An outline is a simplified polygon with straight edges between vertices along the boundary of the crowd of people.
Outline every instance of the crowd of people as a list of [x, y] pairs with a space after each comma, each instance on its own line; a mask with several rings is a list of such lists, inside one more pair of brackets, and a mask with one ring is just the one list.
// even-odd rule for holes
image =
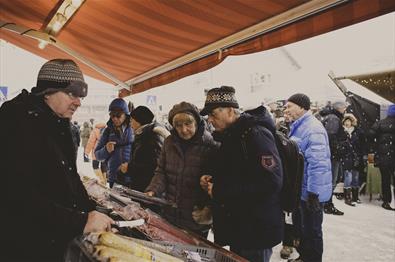
[[[373, 141], [376, 146], [375, 161], [381, 172], [383, 208], [391, 211], [391, 176], [394, 180], [395, 164], [395, 105], [390, 105], [387, 118], [376, 122], [369, 131], [361, 129], [355, 116], [347, 111], [347, 102], [338, 101], [313, 114], [310, 99], [306, 94], [297, 93], [287, 98], [283, 109], [270, 105], [259, 110], [242, 111], [239, 107], [235, 89], [229, 85], [210, 89], [207, 93], [203, 110], [185, 101], [175, 104], [168, 114], [169, 130], [155, 119], [154, 113], [146, 106], [130, 108], [124, 99], [116, 98], [109, 104], [109, 119], [107, 123], [84, 122], [82, 128], [70, 120], [89, 90], [79, 67], [71, 60], [55, 59], [44, 64], [38, 75], [37, 85], [29, 92], [24, 89], [19, 96], [3, 104], [0, 110], [1, 121], [11, 125], [1, 130], [1, 136], [14, 139], [5, 139], [3, 147], [7, 153], [2, 160], [5, 174], [6, 224], [12, 226], [6, 230], [6, 256], [18, 260], [61, 261], [68, 242], [81, 233], [110, 230], [113, 219], [95, 210], [95, 204], [90, 200], [77, 172], [76, 159], [78, 146], [83, 146], [85, 162], [92, 161], [92, 166], [99, 182], [111, 188], [118, 184], [143, 192], [148, 196], [164, 198], [176, 204], [177, 208], [164, 207], [160, 214], [176, 226], [192, 231], [205, 238], [211, 228], [214, 234], [214, 242], [222, 246], [228, 245], [233, 252], [251, 261], [270, 261], [272, 248], [283, 241], [282, 257], [287, 259], [295, 247], [300, 257], [288, 261], [322, 261], [323, 243], [322, 225], [325, 214], [345, 215], [333, 205], [332, 199], [337, 183], [344, 182], [343, 198], [346, 204], [352, 206], [360, 204], [359, 193], [368, 152], [367, 141]], [[292, 227], [287, 221], [280, 201], [284, 176], [283, 163], [276, 142], [276, 134], [279, 130], [297, 143], [304, 160], [304, 171], [301, 188], [300, 204], [292, 214]], [[22, 146], [26, 157], [20, 165]], [[17, 246], [21, 252], [12, 252]], [[20, 194], [14, 191], [16, 185]], [[30, 223], [23, 223], [28, 217]]]

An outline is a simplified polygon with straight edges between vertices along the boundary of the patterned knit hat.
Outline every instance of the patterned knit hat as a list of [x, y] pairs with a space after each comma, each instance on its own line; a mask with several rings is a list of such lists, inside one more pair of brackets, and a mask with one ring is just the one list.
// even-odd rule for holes
[[33, 94], [38, 95], [42, 95], [59, 91], [69, 92], [78, 97], [84, 97], [87, 95], [88, 87], [84, 80], [83, 75], [77, 64], [73, 61], [68, 59], [55, 59], [47, 62], [42, 66], [39, 72], [37, 80], [37, 85], [31, 89]]
[[297, 105], [306, 110], [309, 110], [310, 108], [310, 100], [308, 96], [304, 94], [300, 93], [299, 93], [292, 95], [287, 101], [291, 102]]
[[207, 95], [204, 108], [201, 110], [200, 114], [204, 116], [205, 115], [209, 114], [210, 112], [216, 108], [221, 107], [228, 107], [239, 108], [238, 102], [237, 101], [235, 97], [235, 90], [233, 87], [229, 86], [220, 86], [222, 87], [210, 89], [207, 94]]

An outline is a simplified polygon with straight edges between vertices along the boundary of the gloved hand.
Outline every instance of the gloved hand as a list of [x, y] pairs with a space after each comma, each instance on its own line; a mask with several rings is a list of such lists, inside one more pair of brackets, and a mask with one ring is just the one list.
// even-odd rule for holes
[[306, 205], [307, 209], [313, 212], [318, 212], [321, 208], [319, 200], [317, 194], [311, 193], [309, 191], [308, 196], [308, 197]]

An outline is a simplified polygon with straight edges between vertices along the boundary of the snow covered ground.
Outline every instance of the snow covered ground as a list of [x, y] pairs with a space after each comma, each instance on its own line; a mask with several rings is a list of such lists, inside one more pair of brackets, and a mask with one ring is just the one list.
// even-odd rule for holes
[[[323, 224], [324, 238], [324, 250], [323, 261], [336, 262], [352, 262], [361, 261], [378, 262], [395, 261], [395, 212], [386, 210], [381, 207], [381, 201], [376, 200], [378, 196], [375, 195], [370, 203], [368, 196], [361, 196], [362, 204], [352, 207], [345, 205], [344, 202], [334, 199], [334, 202], [337, 208], [345, 212], [344, 216], [325, 215]], [[80, 175], [84, 175], [94, 177], [91, 162], [87, 163], [83, 162], [82, 153], [81, 147], [77, 163]], [[281, 245], [277, 245], [273, 250], [272, 262], [287, 261], [280, 258]], [[296, 250], [290, 258], [298, 257]], [[209, 239], [212, 240], [212, 235], [209, 235]], [[394, 200], [391, 205], [394, 206]]]

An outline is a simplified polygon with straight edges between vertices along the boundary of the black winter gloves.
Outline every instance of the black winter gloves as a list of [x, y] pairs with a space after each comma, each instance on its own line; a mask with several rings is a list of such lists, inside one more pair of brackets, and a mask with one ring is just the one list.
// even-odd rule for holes
[[318, 195], [313, 193], [308, 193], [308, 197], [306, 206], [308, 210], [310, 210], [312, 212], [317, 212], [321, 209], [320, 204], [318, 197]]

